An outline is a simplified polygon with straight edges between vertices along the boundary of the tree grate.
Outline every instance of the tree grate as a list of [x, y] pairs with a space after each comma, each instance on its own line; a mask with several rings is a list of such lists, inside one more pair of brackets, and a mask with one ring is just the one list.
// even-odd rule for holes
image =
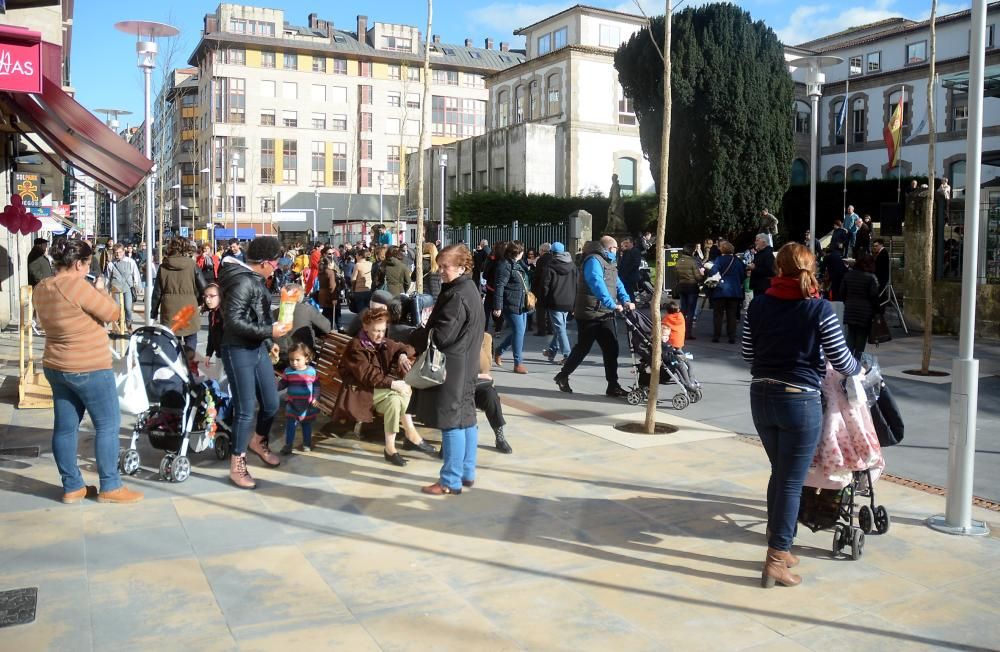
[[32, 587], [4, 591], [0, 592], [0, 628], [28, 624], [35, 620], [36, 612], [38, 588]]

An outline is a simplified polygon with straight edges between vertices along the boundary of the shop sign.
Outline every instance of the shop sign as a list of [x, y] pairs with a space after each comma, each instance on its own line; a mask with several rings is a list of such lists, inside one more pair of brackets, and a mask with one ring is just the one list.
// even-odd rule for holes
[[37, 205], [40, 199], [40, 182], [39, 175], [20, 172], [15, 172], [16, 193], [21, 197], [26, 206]]
[[[12, 37], [11, 30], [4, 30], [0, 35], [0, 90], [12, 92], [31, 93], [40, 93], [42, 84], [42, 67], [41, 63], [42, 45], [40, 41], [30, 42], [16, 37]], [[33, 34], [25, 31], [26, 36]]]

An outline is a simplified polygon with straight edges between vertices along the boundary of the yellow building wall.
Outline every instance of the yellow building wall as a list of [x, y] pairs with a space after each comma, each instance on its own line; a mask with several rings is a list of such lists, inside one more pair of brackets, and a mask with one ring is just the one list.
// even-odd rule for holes
[[333, 142], [325, 142], [325, 181], [324, 185], [328, 187], [333, 186], [333, 162], [332, 158], [333, 154]]
[[377, 79], [385, 80], [389, 79], [389, 74], [388, 72], [389, 64], [385, 63], [373, 63], [373, 68], [372, 73], [374, 78]]
[[347, 74], [351, 76], [359, 76], [360, 72], [360, 63], [358, 60], [350, 59], [347, 62]]
[[282, 154], [283, 148], [283, 139], [274, 138], [275, 150], [275, 175], [274, 184], [281, 184], [284, 182], [283, 177], [283, 158]]
[[261, 52], [258, 50], [249, 50], [249, 48], [246, 52], [246, 64], [248, 67], [259, 68], [261, 67]]
[[298, 70], [308, 72], [312, 70], [312, 55], [304, 54], [299, 54], [297, 59], [298, 63]]

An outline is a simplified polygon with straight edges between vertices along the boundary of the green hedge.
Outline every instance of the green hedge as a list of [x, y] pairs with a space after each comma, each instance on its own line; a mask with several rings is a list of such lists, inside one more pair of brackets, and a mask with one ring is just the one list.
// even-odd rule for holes
[[[526, 194], [518, 192], [502, 192], [484, 191], [457, 194], [448, 203], [449, 223], [453, 226], [461, 226], [465, 224], [482, 225], [508, 224], [515, 220], [523, 224], [558, 223], [567, 220], [570, 214], [577, 210], [585, 210], [593, 216], [593, 230], [596, 235], [606, 226], [609, 198], [600, 195], [569, 197], [558, 197], [546, 194]], [[657, 197], [653, 193], [625, 198], [625, 219], [630, 231], [634, 233], [655, 226], [657, 209]]]

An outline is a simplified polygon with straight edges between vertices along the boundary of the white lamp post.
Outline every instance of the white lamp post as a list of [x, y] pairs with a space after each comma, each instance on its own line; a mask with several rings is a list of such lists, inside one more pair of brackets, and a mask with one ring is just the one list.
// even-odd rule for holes
[[379, 194], [379, 220], [380, 224], [383, 224], [383, 193], [384, 171], [379, 170], [378, 174]]
[[[149, 21], [122, 21], [115, 24], [116, 30], [137, 36], [136, 49], [138, 57], [138, 67], [143, 71], [144, 79], [144, 153], [147, 159], [152, 159], [151, 143], [152, 139], [151, 120], [151, 79], [158, 50], [155, 38], [176, 36], [179, 32], [177, 28], [167, 24]], [[146, 179], [146, 291], [151, 293], [153, 282], [153, 242], [154, 236], [153, 185], [153, 174], [156, 165]], [[152, 325], [154, 319], [149, 309], [148, 300], [145, 315], [147, 325]]]
[[[192, 213], [192, 235], [196, 228], [196, 219], [201, 216], [201, 197], [202, 185], [200, 181], [201, 175], [209, 174], [211, 171], [209, 167], [204, 167], [199, 172], [199, 176], [195, 178], [198, 183], [195, 192], [195, 205], [197, 209], [196, 211]], [[211, 215], [212, 208], [211, 201], [211, 184], [210, 182], [209, 207], [208, 215]], [[214, 241], [212, 244], [214, 250]]]
[[238, 168], [240, 157], [239, 152], [234, 150], [231, 154], [232, 170], [231, 178], [232, 194], [233, 230], [233, 237], [239, 240], [238, 229], [236, 191], [236, 184], [238, 172]]
[[812, 238], [817, 238], [816, 223], [816, 189], [818, 176], [819, 108], [819, 100], [822, 95], [822, 86], [825, 81], [825, 75], [821, 69], [842, 63], [843, 58], [832, 56], [812, 56], [794, 59], [788, 63], [792, 68], [804, 68], [806, 76], [805, 82], [807, 94], [811, 102], [811, 113], [810, 142], [811, 146], [810, 165], [810, 233]]
[[446, 184], [446, 173], [448, 161], [448, 154], [442, 151], [439, 157], [440, 169], [440, 186], [441, 190], [440, 215], [440, 228], [439, 237], [442, 248], [445, 246], [445, 213], [446, 191], [445, 182]]
[[319, 204], [320, 194], [319, 185], [314, 187], [315, 209], [313, 213], [312, 227], [313, 235], [313, 242], [318, 241], [317, 218], [319, 211]]

